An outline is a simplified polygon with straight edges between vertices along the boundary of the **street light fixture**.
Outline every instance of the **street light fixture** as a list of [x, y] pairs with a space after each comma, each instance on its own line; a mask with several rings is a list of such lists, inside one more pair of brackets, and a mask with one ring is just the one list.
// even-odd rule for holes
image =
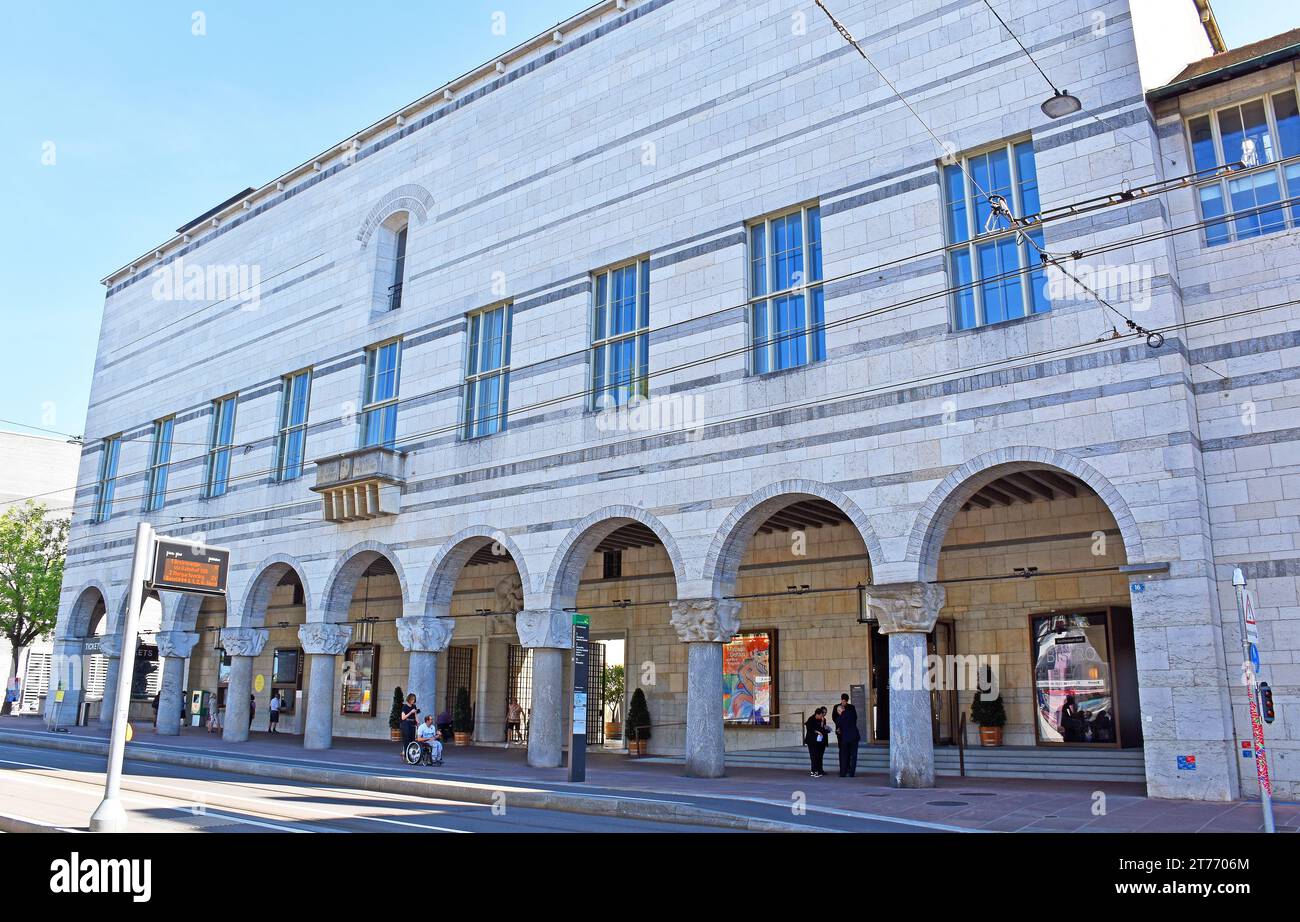
[[1082, 103], [1077, 97], [1065, 91], [1055, 89], [1053, 95], [1043, 102], [1041, 106], [1042, 111], [1050, 118], [1057, 119], [1079, 112], [1082, 108]]

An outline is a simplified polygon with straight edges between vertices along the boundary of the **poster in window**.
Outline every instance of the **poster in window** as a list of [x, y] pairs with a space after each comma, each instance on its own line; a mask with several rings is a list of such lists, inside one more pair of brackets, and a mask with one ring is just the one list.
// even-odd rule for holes
[[723, 645], [723, 716], [726, 721], [767, 724], [775, 713], [776, 691], [775, 653], [776, 631], [764, 630], [736, 634], [731, 641]]
[[345, 654], [342, 671], [342, 689], [341, 714], [374, 715], [376, 702], [375, 689], [377, 673], [378, 647], [373, 645], [349, 647]]
[[1034, 675], [1038, 738], [1041, 742], [1075, 744], [1100, 743], [1113, 744], [1116, 739], [1114, 705], [1109, 658], [1106, 613], [1056, 614], [1035, 618], [1032, 625], [1034, 637]]

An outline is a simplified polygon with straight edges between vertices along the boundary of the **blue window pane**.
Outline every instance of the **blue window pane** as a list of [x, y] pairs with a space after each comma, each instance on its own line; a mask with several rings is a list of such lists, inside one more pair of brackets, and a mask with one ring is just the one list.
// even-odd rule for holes
[[820, 361], [826, 359], [825, 329], [824, 292], [822, 288], [818, 287], [811, 292], [812, 306], [812, 321], [813, 327], [812, 340], [814, 361]]
[[990, 223], [991, 208], [987, 196], [1002, 195], [1010, 204], [1012, 200], [1010, 158], [1005, 148], [970, 159], [970, 167], [977, 189], [971, 191], [976, 198], [976, 233], [980, 234], [1009, 229], [1011, 224], [1004, 216]]
[[760, 296], [768, 293], [767, 283], [766, 258], [766, 227], [762, 223], [752, 227], [750, 239], [751, 245], [751, 296]]
[[773, 234], [773, 272], [775, 291], [785, 290], [802, 284], [803, 267], [803, 250], [802, 215], [795, 213], [772, 222]]
[[808, 257], [809, 263], [808, 270], [811, 281], [819, 281], [823, 278], [821, 235], [820, 214], [819, 208], [813, 207], [808, 210]]
[[287, 435], [285, 449], [284, 479], [294, 479], [301, 475], [305, 434], [304, 430], [294, 430]]
[[1281, 208], [1267, 208], [1261, 207], [1280, 201], [1277, 174], [1273, 169], [1230, 181], [1229, 186], [1232, 208], [1238, 215], [1234, 222], [1238, 239], [1244, 239], [1283, 229], [1286, 225]]
[[611, 275], [611, 335], [618, 335], [630, 332], [635, 329], [637, 308], [637, 291], [636, 266], [629, 266], [615, 270]]
[[776, 368], [783, 369], [805, 364], [807, 360], [806, 326], [803, 295], [779, 298], [775, 303], [777, 328], [775, 332], [778, 339], [776, 346]]
[[1016, 165], [1019, 179], [1021, 207], [1020, 217], [1036, 214], [1041, 211], [1033, 146], [1032, 142], [1026, 141], [1015, 146]]
[[639, 327], [646, 327], [649, 323], [649, 260], [643, 260], [640, 264], [640, 300]]
[[977, 325], [976, 304], [974, 289], [972, 287], [974, 280], [969, 249], [964, 248], [951, 254], [951, 274], [954, 287], [958, 289], [955, 294], [955, 316], [956, 328], [960, 330], [973, 328]]
[[592, 391], [594, 403], [597, 408], [603, 408], [608, 405], [605, 396], [606, 385], [605, 374], [605, 346], [598, 346], [593, 349], [592, 360]]
[[1215, 148], [1211, 124], [1208, 115], [1192, 120], [1189, 124], [1191, 138], [1194, 170], [1199, 171], [1211, 169], [1219, 164]]
[[[984, 302], [984, 323], [994, 323], [1024, 315], [1024, 304], [1019, 274], [1014, 274], [1018, 270], [1017, 247], [1014, 237], [1008, 237], [996, 242], [978, 246], [977, 253], [981, 282], [981, 291]], [[1008, 273], [1013, 273], [1004, 278], [999, 278]]]
[[1285, 169], [1287, 188], [1287, 197], [1296, 200], [1290, 207], [1293, 223], [1300, 227], [1300, 163], [1288, 165]]
[[649, 376], [648, 365], [649, 339], [648, 335], [642, 335], [637, 338], [639, 355], [638, 382], [637, 392], [643, 397], [649, 396]]
[[1242, 124], [1239, 109], [1233, 108], [1219, 112], [1219, 127], [1224, 156], [1227, 163], [1232, 164], [1242, 159], [1245, 134]]
[[1282, 158], [1288, 158], [1300, 154], [1300, 112], [1297, 108], [1297, 99], [1294, 91], [1288, 91], [1273, 96], [1275, 118], [1277, 123]]
[[598, 340], [608, 337], [607, 315], [608, 293], [608, 274], [602, 272], [596, 280], [595, 305], [593, 323], [593, 338]]
[[1244, 123], [1243, 128], [1245, 139], [1243, 143], [1242, 159], [1256, 165], [1261, 165], [1277, 160], [1275, 142], [1269, 129], [1265, 106], [1262, 99], [1241, 105], [1241, 111]]
[[1040, 248], [1045, 249], [1044, 236], [1042, 231], [1032, 231], [1027, 234], [1039, 246], [1025, 245], [1025, 265], [1035, 267], [1029, 276], [1031, 309], [1033, 313], [1041, 313], [1050, 310], [1050, 300], [1048, 296], [1048, 281], [1042, 258], [1042, 252]]
[[[1207, 221], [1223, 217], [1225, 209], [1221, 187], [1217, 183], [1213, 185], [1202, 187], [1199, 191], [1203, 219]], [[1228, 226], [1225, 221], [1216, 221], [1206, 225], [1206, 240], [1208, 247], [1228, 242], [1230, 234]]]
[[959, 166], [945, 166], [943, 176], [945, 193], [948, 236], [951, 243], [964, 242], [969, 239], [969, 233], [964, 175]]
[[754, 372], [759, 373], [770, 371], [767, 315], [768, 317], [768, 302], [760, 302], [753, 305], [751, 322], [754, 363]]

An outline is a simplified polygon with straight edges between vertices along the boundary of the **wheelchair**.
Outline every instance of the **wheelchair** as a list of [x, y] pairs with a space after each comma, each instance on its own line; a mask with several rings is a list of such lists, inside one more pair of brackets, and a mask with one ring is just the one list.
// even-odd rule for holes
[[442, 764], [442, 759], [433, 759], [433, 745], [422, 744], [418, 741], [413, 741], [405, 745], [403, 753], [405, 761], [411, 765], [418, 765], [433, 766]]

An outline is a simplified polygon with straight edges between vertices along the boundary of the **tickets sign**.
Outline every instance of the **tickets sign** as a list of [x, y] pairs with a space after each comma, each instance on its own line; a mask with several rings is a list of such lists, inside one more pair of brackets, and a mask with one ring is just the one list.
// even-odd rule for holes
[[155, 555], [150, 585], [151, 589], [210, 595], [225, 595], [230, 554], [228, 549], [214, 547], [173, 539], [159, 537], [155, 539]]

